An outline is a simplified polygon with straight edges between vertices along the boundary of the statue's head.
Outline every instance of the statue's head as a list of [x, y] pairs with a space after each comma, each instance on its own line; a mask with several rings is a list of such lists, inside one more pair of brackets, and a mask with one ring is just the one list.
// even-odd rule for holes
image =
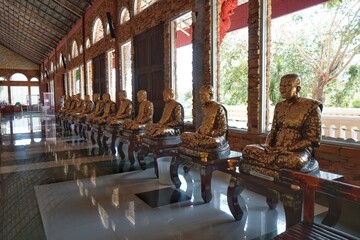
[[110, 94], [108, 93], [104, 93], [102, 96], [104, 102], [108, 102], [110, 99]]
[[93, 96], [93, 101], [95, 101], [99, 100], [99, 94], [98, 93], [94, 93]]
[[80, 99], [81, 98], [81, 94], [79, 93], [77, 93], [76, 96], [77, 99]]
[[118, 94], [118, 96], [120, 100], [121, 101], [126, 99], [127, 97], [127, 92], [124, 90], [120, 90]]
[[174, 99], [174, 93], [173, 89], [169, 88], [165, 88], [163, 92], [163, 99], [165, 102], [169, 102], [170, 100]]
[[297, 95], [301, 89], [301, 80], [299, 75], [295, 74], [287, 74], [282, 77], [280, 83], [280, 88], [279, 86], [280, 93], [283, 99], [289, 100], [295, 97], [297, 97]]
[[200, 100], [202, 104], [205, 104], [211, 101], [212, 101], [213, 97], [213, 89], [211, 85], [204, 85], [200, 88], [199, 92], [200, 96]]
[[88, 94], [85, 95], [85, 99], [86, 101], [90, 100], [90, 95]]
[[146, 100], [147, 98], [147, 92], [144, 90], [139, 90], [137, 93], [137, 99], [139, 103], [140, 103]]

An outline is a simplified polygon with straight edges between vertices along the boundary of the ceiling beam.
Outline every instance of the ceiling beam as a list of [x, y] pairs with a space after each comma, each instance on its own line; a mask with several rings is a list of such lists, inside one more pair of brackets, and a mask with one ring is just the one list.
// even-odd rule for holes
[[[44, 21], [44, 18], [43, 18], [36, 14], [32, 11], [27, 9], [28, 8], [20, 3], [19, 2], [17, 7], [15, 4], [15, 0], [11, 0], [13, 1], [8, 1], [13, 3], [13, 8], [14, 6], [16, 10], [21, 12], [24, 16], [29, 16], [29, 21], [35, 24], [40, 27], [44, 28], [45, 26], [55, 32], [56, 32], [56, 37], [60, 38], [66, 34], [67, 32], [66, 30], [61, 28], [54, 24], [48, 21]], [[35, 20], [36, 21], [31, 21], [31, 20]]]
[[[0, 37], [0, 39], [3, 39], [4, 44], [7, 44], [8, 46], [12, 46], [10, 49], [16, 52], [17, 51], [22, 51], [28, 53], [25, 55], [29, 58], [34, 58], [38, 60], [39, 62], [39, 59], [44, 59], [47, 55], [47, 51], [40, 51], [40, 50], [33, 47], [32, 46], [25, 43], [19, 41], [19, 40], [11, 38], [10, 36], [5, 36]], [[1, 28], [0, 31], [1, 32], [2, 32]]]
[[9, 27], [16, 30], [20, 33], [23, 31], [24, 35], [29, 35], [40, 42], [40, 43], [45, 44], [45, 40], [50, 43], [55, 44], [58, 42], [58, 38], [55, 38], [53, 35], [49, 36], [48, 32], [43, 29], [38, 29], [38, 27], [33, 25], [34, 24], [27, 24], [25, 19], [21, 16], [14, 16], [19, 20], [20, 20], [23, 25], [20, 25], [19, 22], [15, 22], [7, 12], [0, 9], [0, 14], [2, 14], [2, 18], [7, 17], [7, 21], [6, 22]]
[[[67, 1], [66, 0], [66, 4], [64, 4], [57, 0], [52, 0], [57, 4], [61, 6], [61, 7], [66, 9], [68, 11], [80, 18], [82, 17], [82, 15], [84, 12], [71, 3]], [[69, 6], [66, 5], [71, 5]], [[74, 9], [76, 10], [73, 10]]]
[[0, 29], [1, 29], [3, 33], [7, 35], [13, 39], [23, 39], [18, 41], [22, 42], [26, 42], [28, 46], [29, 45], [38, 49], [39, 49], [40, 53], [42, 51], [46, 51], [49, 49], [48, 45], [44, 45], [47, 43], [39, 42], [41, 41], [33, 38], [30, 38], [30, 36], [26, 37], [23, 36], [19, 37], [19, 32], [14, 29], [9, 29], [1, 23], [0, 24]]

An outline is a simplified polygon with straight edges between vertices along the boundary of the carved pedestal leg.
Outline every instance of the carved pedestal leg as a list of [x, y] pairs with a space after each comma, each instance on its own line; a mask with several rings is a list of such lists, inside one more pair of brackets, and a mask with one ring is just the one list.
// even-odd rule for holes
[[211, 188], [212, 168], [205, 166], [201, 166], [200, 174], [201, 176], [201, 194], [204, 201], [206, 203], [210, 202], [212, 198], [211, 189]]
[[233, 176], [231, 176], [227, 192], [227, 199], [229, 208], [232, 214], [236, 220], [241, 220], [242, 216], [243, 216], [244, 212], [241, 208], [240, 204], [239, 203], [239, 199], [238, 199], [241, 192], [243, 191], [244, 187], [240, 185], [241, 180]]
[[324, 219], [323, 218], [322, 224], [332, 227], [335, 226], [339, 219], [341, 215], [342, 209], [342, 200], [340, 199], [329, 195], [328, 197], [327, 195], [329, 206], [329, 208], [328, 213]]
[[92, 144], [96, 144], [95, 136], [94, 135], [94, 131], [91, 131], [90, 134], [90, 139], [92, 143]]
[[116, 153], [115, 145], [116, 139], [116, 134], [112, 134], [111, 143], [111, 150], [113, 155], [117, 154]]
[[102, 143], [103, 147], [107, 150], [108, 148], [107, 141], [109, 138], [103, 134]]
[[123, 161], [125, 158], [125, 154], [123, 150], [123, 143], [120, 141], [118, 145], [118, 151], [121, 158]]
[[180, 162], [178, 161], [176, 161], [176, 157], [174, 157], [173, 159], [172, 157], [170, 168], [170, 175], [171, 179], [174, 184], [176, 188], [179, 188], [181, 184], [181, 182], [178, 176], [178, 169], [180, 165]]
[[134, 153], [135, 145], [133, 140], [130, 140], [128, 147], [128, 158], [132, 166], [133, 164], [134, 166], [135, 160]]
[[143, 162], [145, 157], [147, 154], [147, 150], [145, 146], [143, 146], [140, 144], [137, 151], [137, 158], [140, 166], [142, 170], [145, 170], [146, 168], [146, 164]]
[[266, 200], [267, 204], [270, 209], [274, 209], [276, 208], [278, 203], [278, 199], [274, 197], [267, 197]]
[[281, 200], [283, 203], [284, 208], [285, 212], [286, 224], [286, 228], [288, 228], [300, 222], [301, 221], [302, 207], [302, 194], [291, 194], [282, 193], [284, 194], [280, 194]]

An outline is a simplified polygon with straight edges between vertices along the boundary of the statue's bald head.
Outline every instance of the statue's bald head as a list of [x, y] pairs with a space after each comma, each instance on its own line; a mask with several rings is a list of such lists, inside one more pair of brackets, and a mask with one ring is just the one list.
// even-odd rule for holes
[[163, 98], [165, 102], [169, 101], [173, 99], [174, 99], [174, 93], [173, 89], [169, 88], [165, 88], [163, 92]]
[[144, 90], [140, 90], [137, 92], [137, 96], [138, 102], [142, 102], [147, 99], [147, 92]]

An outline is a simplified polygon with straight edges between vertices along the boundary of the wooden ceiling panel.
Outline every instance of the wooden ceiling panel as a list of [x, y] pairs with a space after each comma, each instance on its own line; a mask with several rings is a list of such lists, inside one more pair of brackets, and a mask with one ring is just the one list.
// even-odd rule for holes
[[52, 50], [54, 49], [64, 35], [68, 33], [77, 20], [83, 16], [86, 10], [96, 0], [0, 0], [0, 44], [19, 54], [37, 64], [41, 64]]

